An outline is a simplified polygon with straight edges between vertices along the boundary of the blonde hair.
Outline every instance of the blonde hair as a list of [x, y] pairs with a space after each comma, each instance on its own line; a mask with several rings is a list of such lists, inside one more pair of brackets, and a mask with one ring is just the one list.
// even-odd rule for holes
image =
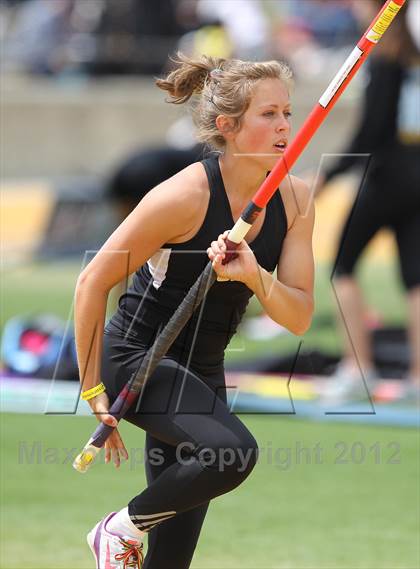
[[215, 124], [218, 115], [224, 115], [233, 119], [234, 129], [239, 129], [241, 125], [241, 119], [249, 106], [256, 83], [263, 79], [282, 79], [289, 92], [292, 85], [292, 72], [288, 65], [282, 62], [274, 61], [255, 62], [243, 61], [236, 59], [224, 59], [206, 56], [202, 56], [198, 59], [191, 59], [179, 52], [174, 62], [176, 66], [165, 79], [159, 79], [155, 81], [159, 88], [168, 92], [170, 96], [168, 101], [177, 104], [186, 103], [192, 96], [197, 96], [193, 108], [193, 115], [197, 130], [197, 137], [199, 141], [206, 143], [217, 149], [223, 149], [225, 145], [225, 139]]

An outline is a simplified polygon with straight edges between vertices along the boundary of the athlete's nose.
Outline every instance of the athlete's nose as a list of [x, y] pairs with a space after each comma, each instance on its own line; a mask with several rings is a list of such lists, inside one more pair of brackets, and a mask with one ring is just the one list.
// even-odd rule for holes
[[289, 130], [290, 128], [290, 124], [287, 118], [283, 116], [282, 116], [276, 126], [276, 132], [280, 132]]

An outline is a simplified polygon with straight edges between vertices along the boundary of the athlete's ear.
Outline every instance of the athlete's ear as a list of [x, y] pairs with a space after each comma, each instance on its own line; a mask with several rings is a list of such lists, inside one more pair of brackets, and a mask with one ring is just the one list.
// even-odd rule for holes
[[222, 135], [226, 138], [230, 138], [234, 133], [234, 120], [230, 117], [225, 116], [227, 115], [218, 115], [215, 122], [216, 126]]

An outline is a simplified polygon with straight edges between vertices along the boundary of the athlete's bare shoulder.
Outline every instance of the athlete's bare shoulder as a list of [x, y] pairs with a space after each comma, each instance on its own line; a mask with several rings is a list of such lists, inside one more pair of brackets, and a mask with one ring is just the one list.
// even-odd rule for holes
[[297, 217], [305, 217], [311, 214], [313, 207], [313, 201], [310, 189], [307, 183], [303, 180], [293, 175], [288, 175], [280, 185], [279, 190], [281, 194], [287, 217], [289, 229], [293, 224], [296, 218]]
[[166, 237], [171, 242], [182, 242], [190, 238], [202, 224], [206, 214], [210, 194], [206, 174], [203, 166], [199, 163], [194, 163], [150, 190], [137, 206], [138, 214], [138, 223], [142, 221], [141, 214], [155, 217], [155, 224], [164, 224]]
[[179, 192], [182, 192], [183, 199], [192, 201], [196, 203], [207, 202], [209, 197], [209, 189], [207, 176], [203, 166], [200, 162], [189, 165], [178, 173], [174, 175], [171, 179]]
[[154, 188], [146, 195], [149, 199], [166, 201], [169, 213], [171, 207], [182, 210], [187, 217], [199, 214], [203, 208], [206, 209], [209, 198], [209, 192], [207, 179], [205, 171], [201, 163], [195, 163], [188, 166], [163, 182]]

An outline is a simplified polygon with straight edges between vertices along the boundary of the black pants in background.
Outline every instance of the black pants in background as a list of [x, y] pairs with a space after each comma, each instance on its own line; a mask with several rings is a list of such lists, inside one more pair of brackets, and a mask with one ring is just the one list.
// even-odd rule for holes
[[393, 231], [396, 240], [402, 281], [408, 290], [420, 285], [420, 257], [419, 252], [420, 230], [420, 146], [396, 148], [377, 165], [367, 177], [358, 194], [342, 231], [333, 271], [333, 277], [353, 275], [356, 264], [365, 248], [378, 231], [384, 228], [388, 228]]

